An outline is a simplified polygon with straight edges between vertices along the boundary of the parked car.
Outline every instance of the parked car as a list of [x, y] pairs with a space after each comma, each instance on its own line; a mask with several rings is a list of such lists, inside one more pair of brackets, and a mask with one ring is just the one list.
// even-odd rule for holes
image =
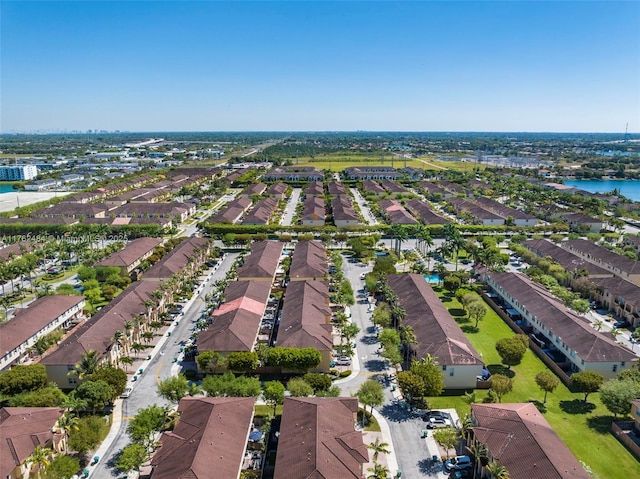
[[128, 398], [130, 395], [132, 391], [132, 388], [130, 387], [126, 387], [123, 392], [120, 396], [122, 398]]
[[614, 326], [616, 328], [624, 328], [630, 326], [630, 323], [625, 320], [620, 320], [616, 322], [615, 321]]
[[360, 278], [362, 280], [364, 280], [366, 276], [366, 273], [361, 273]]
[[457, 456], [446, 460], [444, 464], [445, 470], [449, 472], [456, 471], [464, 470], [473, 468], [473, 463], [470, 457], [465, 455], [466, 456]]
[[345, 357], [341, 357], [337, 359], [336, 359], [334, 363], [339, 366], [349, 366], [351, 365], [351, 361], [349, 358]]
[[444, 427], [451, 427], [452, 423], [450, 419], [435, 417], [424, 416], [423, 418], [426, 422], [427, 428], [432, 429]]

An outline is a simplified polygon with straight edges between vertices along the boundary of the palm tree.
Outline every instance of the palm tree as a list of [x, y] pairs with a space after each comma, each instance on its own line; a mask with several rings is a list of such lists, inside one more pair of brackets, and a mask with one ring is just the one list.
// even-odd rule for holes
[[79, 431], [79, 419], [75, 416], [70, 414], [64, 413], [59, 419], [57, 423], [59, 427], [63, 430], [68, 434], [74, 431]]
[[398, 257], [400, 256], [401, 246], [402, 242], [406, 241], [408, 238], [408, 233], [404, 226], [397, 224], [393, 224], [389, 230], [389, 234], [395, 241], [394, 248], [395, 252]]
[[49, 448], [45, 448], [40, 445], [37, 445], [31, 455], [27, 458], [26, 462], [32, 465], [38, 466], [36, 477], [40, 478], [42, 473], [50, 463], [49, 459], [54, 452]]
[[130, 356], [123, 356], [118, 359], [120, 359], [120, 363], [126, 366], [127, 367], [126, 370], [128, 370], [128, 366], [129, 366], [133, 365], [134, 361]]
[[385, 467], [379, 464], [375, 463], [373, 468], [367, 468], [368, 472], [373, 473], [367, 477], [367, 479], [388, 479], [390, 471]]
[[494, 479], [509, 479], [510, 475], [508, 471], [504, 466], [493, 460], [488, 463], [487, 469], [492, 475]]
[[592, 325], [595, 330], [599, 332], [603, 327], [605, 324], [605, 322], [604, 321], [600, 319], [595, 319], [597, 320], [593, 321]]
[[388, 448], [389, 444], [385, 442], [381, 442], [378, 436], [374, 442], [367, 445], [367, 448], [373, 451], [372, 458], [373, 462], [377, 464], [377, 460], [380, 453], [385, 454], [390, 454], [391, 451]]
[[116, 330], [112, 339], [113, 343], [116, 347], [117, 352], [116, 357], [116, 366], [118, 366], [120, 357], [122, 352], [126, 352], [126, 346], [127, 340], [126, 342], [127, 337], [125, 332], [121, 330]]
[[139, 355], [139, 352], [145, 349], [145, 347], [141, 344], [136, 342], [132, 344], [131, 348], [136, 354], [136, 359]]
[[472, 439], [470, 445], [466, 446], [467, 451], [473, 456], [474, 460], [474, 477], [481, 471], [483, 467], [487, 466], [489, 458], [489, 452], [486, 444], [476, 440], [477, 439]]
[[412, 344], [417, 344], [417, 340], [414, 333], [412, 326], [400, 326], [398, 329], [404, 354], [404, 359], [407, 363], [409, 359], [409, 355], [411, 351], [410, 346]]
[[61, 407], [65, 409], [66, 414], [72, 414], [77, 416], [79, 411], [83, 409], [87, 406], [87, 401], [76, 397], [74, 391], [64, 398]]
[[86, 376], [90, 375], [94, 373], [98, 367], [99, 363], [99, 359], [98, 352], [94, 350], [90, 350], [83, 354], [81, 361], [75, 365], [74, 370], [70, 371], [67, 375], [77, 375], [79, 379], [83, 379]]

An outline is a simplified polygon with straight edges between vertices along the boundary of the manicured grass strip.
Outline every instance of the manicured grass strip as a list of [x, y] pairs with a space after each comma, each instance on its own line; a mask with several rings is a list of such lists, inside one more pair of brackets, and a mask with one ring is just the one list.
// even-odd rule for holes
[[[588, 465], [603, 479], [626, 479], [632, 477], [640, 477], [640, 464], [630, 452], [609, 432], [612, 415], [602, 404], [597, 393], [589, 395], [586, 405], [582, 400], [583, 395], [571, 393], [561, 382], [557, 389], [548, 395], [544, 416], [556, 432], [578, 459], [584, 461]], [[507, 370], [501, 363], [495, 345], [497, 340], [515, 334], [487, 304], [488, 313], [479, 324], [479, 332], [473, 332], [472, 324], [461, 314], [462, 309], [457, 300], [441, 288], [433, 288], [457, 320], [471, 343], [482, 356], [487, 366], [493, 373]], [[544, 394], [535, 383], [535, 374], [548, 368], [532, 351], [528, 349], [520, 365], [512, 367], [508, 374], [513, 374], [514, 386], [513, 391], [503, 397], [502, 402], [541, 402]], [[429, 399], [431, 407], [455, 407], [461, 417], [470, 411], [469, 406], [457, 395]], [[486, 391], [476, 390], [478, 398], [486, 397]]]

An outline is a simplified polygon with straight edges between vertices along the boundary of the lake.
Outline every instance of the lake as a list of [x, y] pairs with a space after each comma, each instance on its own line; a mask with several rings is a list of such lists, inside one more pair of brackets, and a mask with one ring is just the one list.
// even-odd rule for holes
[[18, 191], [13, 189], [13, 185], [11, 184], [4, 184], [0, 183], [0, 194], [9, 192], [13, 192]]
[[617, 188], [621, 194], [633, 201], [640, 201], [640, 180], [565, 180], [564, 184], [584, 190], [593, 193], [607, 193]]

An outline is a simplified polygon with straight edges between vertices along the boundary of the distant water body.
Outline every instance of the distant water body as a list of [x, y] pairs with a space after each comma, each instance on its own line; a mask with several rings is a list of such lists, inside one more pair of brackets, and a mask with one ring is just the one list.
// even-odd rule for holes
[[17, 190], [14, 190], [12, 185], [2, 184], [0, 184], [0, 194], [5, 193], [11, 192], [15, 192]]
[[593, 193], [607, 193], [617, 188], [620, 192], [623, 195], [631, 200], [640, 202], [640, 180], [565, 180], [564, 184]]

